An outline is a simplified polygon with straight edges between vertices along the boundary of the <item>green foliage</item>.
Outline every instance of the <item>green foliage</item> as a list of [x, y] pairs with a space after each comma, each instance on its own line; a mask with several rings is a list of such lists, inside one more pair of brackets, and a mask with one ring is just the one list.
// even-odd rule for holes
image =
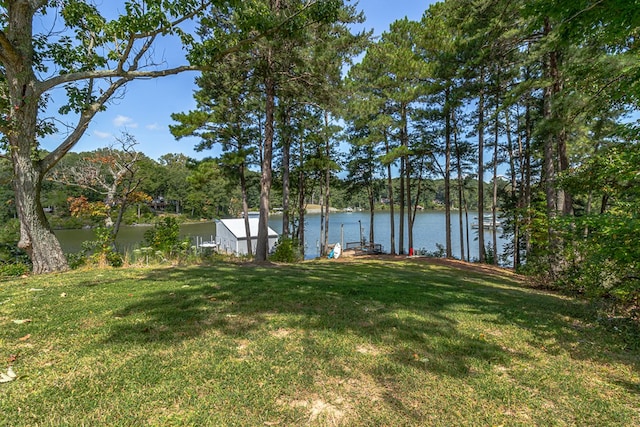
[[[84, 250], [76, 253], [72, 253], [66, 254], [67, 261], [70, 268], [74, 270], [86, 265], [88, 261], [87, 254]], [[84, 248], [84, 242], [83, 245]]]
[[637, 239], [640, 234], [640, 217], [636, 214], [625, 212], [617, 212], [572, 218], [561, 219], [563, 229], [567, 230], [563, 236], [566, 246], [564, 258], [568, 261], [557, 283], [561, 288], [586, 294], [590, 298], [607, 300], [617, 306], [633, 308], [640, 300], [640, 247], [637, 243]]
[[160, 251], [165, 256], [169, 256], [179, 248], [179, 225], [177, 221], [174, 217], [166, 216], [167, 217], [160, 218], [153, 227], [145, 232], [144, 235], [145, 241], [149, 247], [156, 251]]
[[[123, 223], [127, 225], [140, 224], [145, 224], [152, 223], [156, 217], [146, 204], [136, 204], [127, 208], [123, 216]], [[140, 210], [140, 215], [138, 215], [138, 210]]]
[[436, 249], [433, 251], [428, 251], [424, 249], [420, 250], [421, 254], [432, 258], [444, 258], [446, 253], [445, 249], [443, 245], [439, 243], [436, 243]]
[[20, 228], [19, 221], [16, 219], [9, 220], [0, 227], [0, 265], [6, 266], [15, 265], [29, 264], [29, 259], [26, 253], [17, 246], [19, 239]]
[[124, 259], [122, 255], [118, 252], [114, 250], [112, 250], [105, 252], [104, 255], [106, 261], [110, 266], [115, 267], [122, 267], [124, 263]]
[[112, 229], [109, 227], [100, 226], [95, 228], [95, 239], [90, 241], [86, 241], [82, 243], [82, 249], [79, 253], [66, 255], [70, 268], [75, 269], [88, 264], [97, 265], [108, 265], [114, 267], [121, 267], [124, 263], [124, 259], [122, 255], [116, 251], [113, 240]]
[[302, 259], [297, 240], [296, 239], [288, 238], [282, 236], [279, 239], [272, 253], [269, 257], [270, 260], [276, 262], [291, 263], [295, 263], [301, 261]]
[[574, 195], [578, 215], [559, 218], [553, 226], [562, 231], [561, 237], [564, 244], [563, 263], [557, 285], [564, 289], [581, 292], [592, 298], [603, 299], [620, 307], [635, 308], [640, 300], [640, 246], [636, 243], [640, 232], [640, 176], [637, 171], [640, 160], [640, 148], [634, 143], [614, 143], [604, 147], [577, 167], [562, 176], [561, 185]]
[[[25, 251], [24, 251], [17, 246], [19, 239], [20, 227], [18, 219], [10, 219], [0, 227], [0, 264], [1, 268], [10, 271], [15, 267], [11, 266], [22, 266], [30, 264], [28, 256]], [[16, 267], [18, 270], [22, 267]]]
[[21, 276], [27, 274], [31, 271], [31, 267], [28, 263], [20, 262], [16, 262], [18, 263], [0, 264], [0, 277], [16, 277]]

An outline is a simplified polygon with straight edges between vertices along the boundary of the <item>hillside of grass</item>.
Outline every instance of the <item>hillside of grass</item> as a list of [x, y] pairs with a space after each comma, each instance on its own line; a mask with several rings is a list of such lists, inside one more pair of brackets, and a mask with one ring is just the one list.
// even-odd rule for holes
[[640, 379], [638, 346], [633, 333], [597, 317], [584, 301], [526, 288], [516, 276], [414, 260], [398, 261], [358, 259], [344, 262], [316, 261], [284, 266], [220, 264], [206, 267], [189, 267], [89, 270], [0, 282], [0, 372], [6, 373], [10, 365], [17, 378], [0, 384], [0, 426], [107, 426], [395, 426], [640, 425]]

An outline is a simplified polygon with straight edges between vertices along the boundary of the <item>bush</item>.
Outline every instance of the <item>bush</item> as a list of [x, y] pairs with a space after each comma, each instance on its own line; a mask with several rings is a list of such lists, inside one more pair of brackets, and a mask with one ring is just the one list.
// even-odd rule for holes
[[82, 251], [76, 253], [67, 255], [67, 260], [71, 269], [76, 269], [89, 263], [101, 266], [106, 265], [114, 267], [121, 267], [124, 263], [124, 259], [122, 255], [115, 250], [113, 240], [112, 232], [110, 228], [101, 226], [95, 228], [95, 232], [96, 236], [95, 240], [82, 242]]
[[297, 240], [289, 238], [281, 237], [276, 244], [272, 254], [269, 257], [270, 260], [276, 262], [293, 263], [301, 261], [302, 257], [300, 252], [298, 248]]
[[4, 224], [0, 229], [0, 276], [19, 276], [31, 270], [31, 263], [27, 253], [17, 246], [20, 236], [20, 227], [18, 219], [11, 219]]
[[171, 217], [165, 217], [158, 220], [154, 227], [148, 230], [144, 234], [144, 238], [147, 245], [157, 251], [161, 251], [166, 256], [170, 256], [173, 251], [177, 250], [180, 243], [179, 238], [179, 225], [175, 218]]
[[87, 256], [86, 252], [82, 251], [77, 253], [72, 253], [66, 254], [67, 261], [71, 269], [77, 269], [87, 264]]
[[436, 243], [436, 249], [433, 251], [429, 251], [425, 249], [421, 249], [421, 252], [424, 256], [432, 258], [444, 258], [446, 254], [446, 253], [445, 249], [443, 245], [439, 243]]
[[30, 265], [20, 262], [16, 263], [0, 264], [0, 277], [18, 277], [28, 273], [31, 269]]

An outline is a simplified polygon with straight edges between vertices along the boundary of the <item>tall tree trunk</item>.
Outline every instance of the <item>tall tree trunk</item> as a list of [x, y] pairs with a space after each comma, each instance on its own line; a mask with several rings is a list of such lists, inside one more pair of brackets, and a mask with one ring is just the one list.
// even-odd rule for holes
[[493, 167], [493, 181], [492, 204], [491, 208], [492, 210], [492, 240], [493, 264], [497, 265], [498, 261], [497, 242], [497, 220], [498, 186], [498, 171], [499, 127], [499, 114], [496, 114], [494, 128], [494, 148], [492, 165]]
[[298, 151], [299, 158], [298, 185], [298, 227], [298, 245], [302, 257], [304, 260], [305, 252], [305, 203], [306, 191], [304, 171], [304, 145], [302, 139], [300, 140]]
[[[395, 231], [395, 217], [394, 194], [393, 190], [392, 167], [390, 162], [387, 166], [387, 187], [388, 197], [390, 204], [390, 246], [391, 244], [390, 252], [391, 256], [396, 254]], [[390, 151], [390, 148], [387, 134], [385, 131], [385, 146], [386, 154], [388, 155]]]
[[532, 97], [528, 96], [526, 101], [525, 120], [525, 134], [524, 159], [525, 165], [521, 180], [524, 182], [524, 190], [522, 200], [522, 204], [525, 212], [525, 216], [523, 220], [527, 227], [527, 231], [525, 235], [524, 250], [525, 256], [531, 253], [531, 225], [532, 221], [531, 214], [531, 181], [532, 177], [531, 158], [532, 127], [533, 127], [531, 115], [531, 103]]
[[[262, 153], [260, 205], [259, 221], [256, 252], [255, 260], [259, 262], [263, 262], [267, 260], [269, 248], [268, 223], [269, 213], [269, 201], [272, 182], [272, 151], [274, 135], [274, 119], [276, 91], [274, 77], [269, 74], [265, 80], [266, 103], [265, 110], [266, 114], [264, 142], [262, 149]], [[272, 53], [269, 48], [268, 57], [268, 61], [271, 67]]]
[[[559, 174], [569, 170], [570, 164], [567, 152], [567, 135], [565, 127], [559, 132], [558, 139]], [[559, 193], [562, 197], [559, 201], [563, 215], [573, 215], [573, 199], [571, 193], [565, 189], [560, 189]]]
[[319, 248], [319, 254], [322, 258], [326, 253], [325, 240], [325, 223], [324, 219], [325, 215], [324, 204], [324, 188], [323, 190], [324, 183], [322, 179], [320, 181], [320, 194], [321, 194], [319, 202], [320, 208], [320, 215], [319, 219], [320, 223], [319, 242], [318, 240]]
[[405, 157], [401, 155], [400, 161], [399, 182], [400, 186], [399, 191], [399, 244], [398, 253], [401, 255], [405, 254], [404, 247], [405, 221], [404, 215], [405, 209]]
[[290, 216], [289, 212], [290, 206], [290, 162], [291, 140], [290, 126], [291, 118], [291, 114], [289, 109], [285, 107], [284, 116], [284, 126], [285, 130], [282, 140], [282, 178], [283, 182], [282, 207], [282, 236], [285, 238], [289, 238], [291, 233], [290, 226]]
[[242, 206], [244, 222], [246, 236], [248, 236], [247, 241], [247, 252], [250, 257], [253, 257], [252, 238], [251, 233], [249, 213], [247, 191], [247, 187], [245, 169], [245, 164], [243, 161], [240, 165], [240, 180], [241, 190]]
[[463, 192], [464, 207], [465, 217], [465, 229], [466, 241], [467, 257], [467, 261], [471, 261], [470, 254], [470, 232], [469, 211], [468, 204], [467, 202], [465, 193]]
[[33, 273], [38, 274], [68, 270], [68, 265], [61, 247], [46, 218], [40, 202], [42, 174], [37, 165], [32, 162], [29, 156], [14, 149], [11, 154], [13, 158], [14, 172], [13, 186], [15, 193], [15, 200], [21, 231], [18, 247], [26, 251], [30, 258], [33, 266]]
[[375, 205], [375, 195], [371, 184], [368, 188], [368, 198], [370, 215], [369, 230], [369, 241], [372, 245], [375, 241], [374, 225]]
[[[552, 130], [548, 130], [544, 142], [543, 181], [545, 186], [546, 204], [546, 210], [548, 219], [549, 259], [549, 273], [554, 276], [558, 266], [556, 261], [560, 245], [558, 236], [554, 226], [554, 220], [557, 216], [558, 208], [557, 203], [558, 199], [556, 189], [555, 144], [555, 136]], [[559, 71], [558, 70], [557, 52], [553, 51], [548, 54], [544, 69], [545, 75], [552, 83], [547, 85], [544, 90], [543, 116], [547, 123], [548, 129], [554, 120], [554, 113], [553, 100], [555, 93], [554, 91], [556, 87], [554, 83]], [[550, 37], [551, 27], [549, 18], [545, 18], [545, 23], [544, 32], [546, 37]]]
[[[327, 163], [325, 173], [325, 189], [324, 198], [325, 202], [324, 229], [324, 241], [323, 245], [325, 253], [328, 249], [329, 239], [329, 226], [330, 204], [330, 190], [331, 168], [331, 151], [330, 138], [328, 133], [329, 131], [329, 119], [328, 112], [325, 112], [324, 116], [325, 126], [325, 155]], [[326, 253], [321, 254], [326, 256]]]
[[[512, 242], [513, 246], [513, 268], [516, 269], [520, 264], [520, 215], [521, 207], [519, 202], [520, 198], [518, 194], [517, 170], [514, 146], [511, 131], [509, 108], [504, 109], [505, 119], [505, 127], [509, 160], [511, 189], [510, 188], [510, 194], [511, 200], [515, 203], [513, 217], [512, 215], [513, 227], [513, 238]], [[520, 162], [518, 168], [522, 170], [522, 155], [521, 151], [519, 156]], [[519, 147], [522, 146], [520, 142]]]
[[447, 86], [445, 90], [445, 106], [444, 110], [445, 114], [445, 169], [444, 173], [445, 223], [445, 248], [446, 258], [452, 258], [451, 223], [451, 190], [450, 186], [451, 166], [451, 127], [450, 104], [450, 88]]
[[405, 199], [407, 214], [407, 228], [408, 246], [410, 253], [413, 249], [413, 239], [412, 194], [412, 178], [413, 172], [412, 164], [407, 153], [409, 149], [408, 117], [408, 108], [406, 103], [401, 103], [401, 118], [402, 124], [400, 138], [401, 136], [401, 143], [404, 148], [404, 152], [403, 156], [404, 160], [406, 178], [405, 182], [406, 188], [406, 201]]
[[61, 247], [46, 218], [40, 200], [42, 181], [47, 171], [39, 160], [34, 159], [36, 153], [32, 151], [32, 144], [37, 138], [37, 122], [39, 103], [39, 95], [37, 91], [37, 80], [33, 72], [33, 59], [32, 30], [33, 2], [8, 2], [6, 19], [9, 23], [6, 29], [6, 39], [10, 40], [17, 52], [8, 52], [4, 49], [4, 72], [8, 90], [10, 108], [5, 113], [12, 129], [6, 135], [13, 167], [13, 184], [17, 214], [20, 221], [20, 239], [17, 245], [28, 253], [33, 265], [34, 274], [68, 270], [68, 265]]
[[485, 262], [485, 249], [483, 223], [484, 215], [484, 161], [483, 157], [484, 151], [484, 90], [485, 71], [482, 67], [480, 74], [480, 87], [478, 103], [478, 160], [477, 164], [478, 176], [478, 201], [477, 205], [478, 215], [478, 236], [479, 260], [480, 264]]
[[464, 180], [462, 166], [462, 153], [458, 142], [457, 131], [457, 126], [455, 126], [455, 110], [452, 109], [452, 113], [451, 113], [454, 124], [453, 131], [453, 135], [454, 147], [456, 155], [457, 182], [458, 186], [458, 209], [459, 213], [458, 217], [459, 221], [459, 228], [460, 254], [460, 259], [464, 261], [465, 259], [465, 242], [464, 238], [465, 234], [463, 216], [463, 205], [465, 202], [463, 197], [464, 187]]

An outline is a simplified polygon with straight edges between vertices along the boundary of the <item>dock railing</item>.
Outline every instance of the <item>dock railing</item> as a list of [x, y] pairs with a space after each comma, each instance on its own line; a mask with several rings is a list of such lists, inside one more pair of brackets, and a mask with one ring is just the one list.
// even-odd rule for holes
[[345, 250], [354, 250], [356, 255], [377, 254], [383, 254], [384, 252], [382, 244], [372, 243], [352, 242], [347, 242], [345, 245]]

